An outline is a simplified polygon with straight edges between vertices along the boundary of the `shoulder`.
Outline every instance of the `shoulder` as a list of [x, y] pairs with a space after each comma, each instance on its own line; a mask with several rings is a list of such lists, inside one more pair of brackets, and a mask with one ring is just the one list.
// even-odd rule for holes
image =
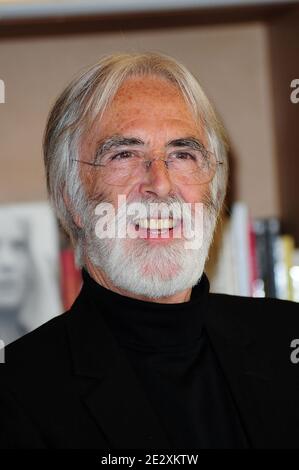
[[[31, 332], [6, 346], [4, 352], [4, 363], [0, 363], [0, 414], [5, 417], [6, 427], [8, 422], [27, 422], [25, 414], [38, 420], [38, 414], [43, 415], [46, 411], [45, 403], [57, 403], [59, 396], [67, 395], [71, 386], [70, 373], [72, 365], [69, 350], [65, 323], [70, 312], [66, 312], [50, 320]], [[0, 441], [1, 439], [1, 428], [0, 430]]]
[[253, 298], [220, 294], [210, 294], [206, 325], [211, 338], [218, 349], [220, 356], [229, 350], [231, 354], [229, 360], [230, 366], [238, 361], [242, 362], [242, 370], [250, 370], [260, 377], [271, 377], [274, 382], [276, 389], [281, 391], [281, 384], [284, 383], [286, 388], [297, 387], [299, 378], [298, 371], [299, 357], [299, 304], [295, 302], [269, 298]]
[[4, 353], [4, 363], [0, 364], [0, 448], [45, 448], [44, 430], [52, 426], [51, 422], [53, 415], [58, 420], [59, 413], [56, 409], [62, 410], [70, 402], [74, 387], [70, 379], [71, 362], [65, 325], [70, 312], [66, 312], [45, 323], [33, 331], [6, 346]]
[[208, 304], [209, 314], [214, 322], [223, 325], [233, 328], [241, 328], [249, 333], [251, 332], [258, 336], [262, 335], [277, 334], [282, 334], [299, 338], [299, 303], [290, 301], [271, 298], [254, 298], [241, 296], [222, 294], [215, 294], [211, 293], [208, 297]]
[[66, 312], [53, 318], [39, 327], [15, 341], [4, 347], [4, 363], [0, 365], [0, 377], [19, 374], [23, 376], [31, 370], [35, 373], [38, 369], [41, 373], [44, 368], [61, 360], [66, 350], [66, 344], [65, 321], [70, 312]]
[[255, 315], [262, 312], [264, 316], [271, 315], [280, 315], [284, 312], [287, 312], [287, 315], [293, 316], [297, 314], [298, 318], [299, 307], [299, 303], [293, 302], [288, 300], [284, 300], [272, 298], [266, 298], [248, 297], [235, 295], [212, 293], [208, 295], [209, 303], [212, 307], [222, 307], [228, 311], [234, 312], [238, 312], [242, 311], [243, 315]]

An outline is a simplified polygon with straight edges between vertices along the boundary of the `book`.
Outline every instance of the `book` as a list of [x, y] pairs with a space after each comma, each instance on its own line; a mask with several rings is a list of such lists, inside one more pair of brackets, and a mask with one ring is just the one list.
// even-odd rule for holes
[[205, 268], [210, 280], [211, 292], [216, 292], [236, 295], [279, 298], [289, 300], [294, 300], [298, 298], [299, 260], [298, 265], [294, 265], [295, 242], [293, 237], [289, 234], [281, 234], [281, 224], [277, 217], [252, 218], [245, 203], [238, 202], [233, 205], [229, 216], [222, 221], [216, 232], [213, 245], [210, 251], [209, 258]]
[[5, 204], [0, 206], [0, 338], [6, 345], [34, 329], [63, 311], [59, 286], [59, 243], [56, 219], [49, 202], [33, 202], [31, 203], [23, 203]]
[[78, 295], [81, 288], [82, 283], [82, 279], [81, 270], [76, 266], [75, 259], [75, 255], [74, 250], [69, 237], [64, 230], [58, 221], [59, 234], [60, 246], [60, 281], [61, 297], [63, 305], [64, 311], [69, 310]]
[[76, 267], [75, 262], [74, 252], [72, 247], [67, 247], [62, 249], [60, 253], [61, 275], [61, 293], [63, 305], [65, 311], [69, 310], [78, 295], [81, 288], [82, 282], [81, 271]]

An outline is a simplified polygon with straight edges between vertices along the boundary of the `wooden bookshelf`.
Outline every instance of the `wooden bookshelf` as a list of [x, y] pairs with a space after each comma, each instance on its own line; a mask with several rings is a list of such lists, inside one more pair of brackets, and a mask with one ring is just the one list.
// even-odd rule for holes
[[278, 216], [283, 222], [283, 228], [294, 235], [299, 245], [299, 219], [297, 205], [299, 186], [297, 182], [299, 141], [298, 137], [299, 105], [292, 104], [289, 99], [291, 79], [299, 77], [299, 6], [293, 3], [279, 5], [194, 9], [161, 14], [157, 12], [127, 15], [66, 17], [35, 20], [2, 21], [0, 25], [0, 77], [6, 84], [6, 104], [0, 104], [0, 154], [1, 162], [0, 185], [0, 202], [40, 200], [47, 199], [41, 149], [42, 136], [48, 111], [56, 96], [77, 71], [94, 62], [103, 54], [115, 51], [148, 49], [161, 51], [173, 55], [186, 64], [200, 80], [221, 115], [231, 140], [231, 177], [228, 201], [240, 200], [248, 204], [253, 217]]

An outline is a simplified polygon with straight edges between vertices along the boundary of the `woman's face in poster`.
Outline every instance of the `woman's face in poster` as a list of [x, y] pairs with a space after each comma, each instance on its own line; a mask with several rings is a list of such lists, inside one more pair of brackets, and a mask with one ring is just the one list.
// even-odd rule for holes
[[28, 288], [28, 281], [30, 274], [30, 258], [28, 225], [23, 221], [16, 217], [0, 215], [0, 312], [3, 311], [19, 309], [22, 304], [25, 300], [26, 292]]

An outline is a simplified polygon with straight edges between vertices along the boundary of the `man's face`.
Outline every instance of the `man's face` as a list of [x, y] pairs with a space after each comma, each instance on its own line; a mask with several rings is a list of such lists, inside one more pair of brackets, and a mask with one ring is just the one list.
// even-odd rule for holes
[[[207, 143], [203, 130], [195, 120], [183, 97], [175, 87], [168, 82], [156, 78], [144, 77], [129, 80], [121, 87], [111, 105], [104, 115], [100, 122], [96, 123], [84, 143], [81, 156], [90, 160], [95, 153], [99, 142], [115, 135], [127, 137], [136, 137], [144, 142], [144, 148], [153, 158], [158, 157], [164, 158], [166, 145], [169, 141], [192, 136], [197, 137], [206, 147]], [[100, 178], [95, 178], [95, 172], [91, 170], [87, 176], [86, 167], [82, 169], [90, 196], [94, 197], [98, 194], [105, 192], [116, 205], [118, 193], [125, 194], [128, 199], [136, 200], [141, 197], [155, 196], [162, 200], [172, 194], [176, 194], [189, 203], [201, 201], [203, 194], [208, 190], [206, 185], [181, 185], [173, 183], [162, 161], [158, 161], [151, 165], [147, 178], [137, 181], [132, 181], [125, 186], [119, 187], [105, 184]]]
[[[203, 130], [195, 120], [183, 97], [177, 89], [167, 81], [153, 77], [133, 78], [124, 83], [100, 121], [96, 123], [82, 142], [80, 159], [92, 162], [100, 144], [116, 136], [120, 138], [136, 139], [142, 152], [150, 159], [165, 158], [170, 142], [191, 138], [200, 142], [207, 148], [207, 142]], [[168, 230], [168, 236], [156, 236], [152, 230], [139, 228], [136, 238], [98, 240], [94, 233], [96, 219], [90, 211], [85, 218], [85, 225], [88, 251], [93, 263], [105, 271], [115, 284], [127, 290], [150, 296], [166, 295], [175, 289], [180, 290], [195, 284], [202, 273], [204, 263], [214, 227], [214, 220], [206, 220], [203, 248], [195, 250], [184, 249], [184, 237], [177, 238], [173, 236], [174, 230]], [[156, 160], [140, 177], [127, 180], [121, 185], [108, 184], [101, 177], [96, 167], [85, 165], [80, 166], [81, 176], [88, 198], [91, 202], [90, 209], [94, 208], [98, 202], [109, 201], [117, 210], [119, 194], [125, 196], [127, 205], [136, 201], [145, 203], [160, 202], [168, 204], [171, 212], [173, 204], [191, 203], [191, 209], [194, 217], [194, 203], [203, 202], [209, 193], [208, 184], [187, 184], [173, 177], [162, 160]], [[133, 224], [133, 219], [127, 218], [129, 224]], [[180, 233], [184, 232], [180, 225]]]

